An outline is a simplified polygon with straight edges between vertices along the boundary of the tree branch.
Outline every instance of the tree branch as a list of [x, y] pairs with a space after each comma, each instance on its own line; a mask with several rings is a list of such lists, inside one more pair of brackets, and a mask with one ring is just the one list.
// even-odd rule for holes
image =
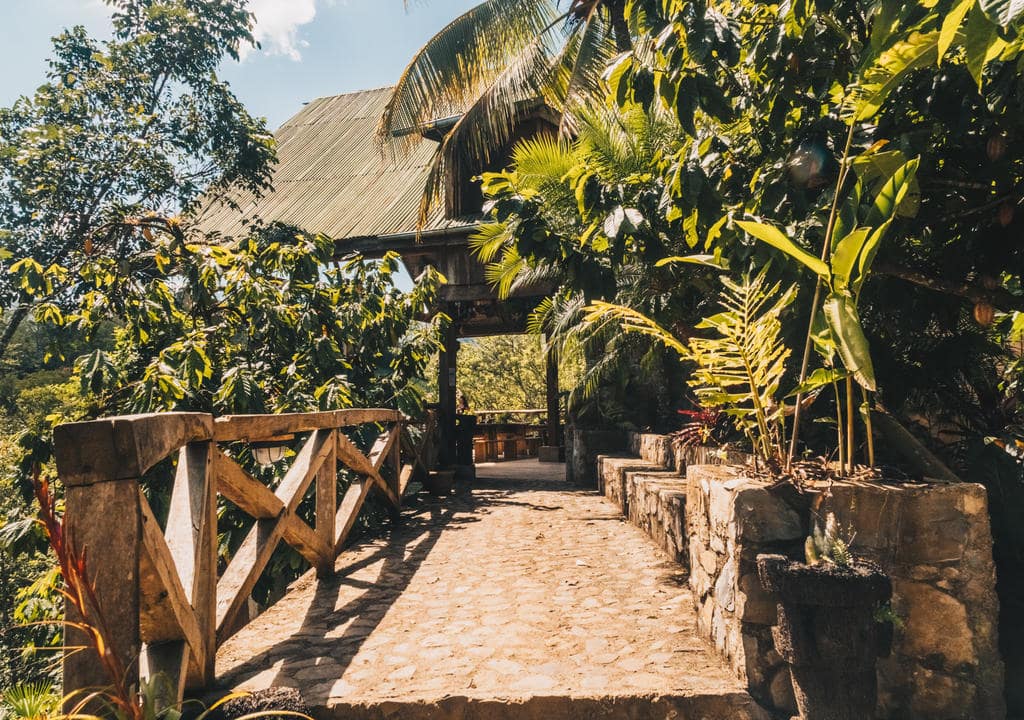
[[940, 293], [962, 297], [974, 303], [986, 303], [1004, 311], [1024, 311], [1024, 298], [1016, 296], [1002, 288], [989, 289], [978, 283], [952, 281], [936, 277], [896, 264], [876, 262], [873, 267], [873, 273], [896, 278]]

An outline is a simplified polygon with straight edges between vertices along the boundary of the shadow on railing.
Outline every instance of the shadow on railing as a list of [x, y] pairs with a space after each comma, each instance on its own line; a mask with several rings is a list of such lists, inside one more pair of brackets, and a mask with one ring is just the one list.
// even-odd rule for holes
[[[281, 540], [299, 552], [322, 577], [333, 574], [336, 560], [370, 491], [377, 487], [397, 513], [406, 487], [416, 475], [426, 475], [436, 460], [436, 419], [431, 413], [415, 438], [406, 419], [395, 410], [353, 409], [312, 413], [215, 417], [198, 413], [165, 413], [110, 418], [58, 426], [54, 439], [58, 473], [66, 488], [65, 524], [78, 546], [86, 551], [98, 602], [113, 636], [111, 649], [136, 676], [167, 675], [181, 700], [187, 688], [202, 688], [214, 682], [216, 648], [247, 622], [242, 613], [255, 586]], [[273, 490], [251, 475], [221, 448], [221, 444], [259, 449], [309, 433], [283, 478]], [[255, 519], [253, 527], [218, 577], [217, 496], [221, 496]], [[167, 522], [162, 529], [140, 487], [140, 479], [160, 462], [177, 454]], [[64, 653], [64, 693], [101, 687], [108, 684], [92, 650]], [[362, 451], [343, 430], [372, 425], [381, 431], [367, 452]], [[297, 512], [308, 492], [315, 494], [315, 522], [310, 526]], [[69, 648], [87, 645], [69, 611], [66, 644]], [[338, 498], [338, 466], [351, 470], [355, 477], [344, 494]]]

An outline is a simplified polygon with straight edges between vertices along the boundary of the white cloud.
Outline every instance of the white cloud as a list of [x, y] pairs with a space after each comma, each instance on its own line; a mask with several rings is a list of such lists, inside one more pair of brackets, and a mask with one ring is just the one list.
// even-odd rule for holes
[[[299, 28], [313, 21], [317, 13], [316, 0], [250, 0], [249, 9], [256, 15], [256, 24], [253, 37], [262, 45], [262, 52], [268, 55], [283, 55], [295, 61], [301, 60], [301, 50], [308, 44], [299, 37]], [[252, 48], [243, 48], [243, 56], [248, 55]]]

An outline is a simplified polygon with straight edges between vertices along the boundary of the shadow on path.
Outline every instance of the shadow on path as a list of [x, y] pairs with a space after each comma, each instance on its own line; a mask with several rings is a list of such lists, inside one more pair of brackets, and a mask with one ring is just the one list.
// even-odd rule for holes
[[[528, 502], [516, 498], [521, 493], [564, 493], [568, 491], [590, 492], [549, 478], [517, 479], [483, 477], [447, 497], [437, 498], [421, 495], [408, 498], [399, 523], [380, 538], [364, 538], [353, 550], [366, 552], [369, 546], [377, 546], [364, 556], [354, 560], [350, 551], [339, 556], [336, 577], [316, 581], [314, 593], [298, 630], [277, 640], [272, 646], [233, 668], [221, 681], [227, 685], [236, 686], [274, 666], [274, 686], [300, 685], [305, 701], [314, 706], [326, 704], [330, 696], [339, 694], [336, 685], [397, 600], [401, 597], [443, 533], [457, 531], [467, 524], [478, 522], [497, 508], [509, 505], [543, 513], [562, 510], [562, 505]], [[379, 564], [379, 569], [373, 579], [353, 576]], [[355, 597], [350, 596], [353, 588], [362, 591]], [[340, 606], [339, 595], [348, 598]]]

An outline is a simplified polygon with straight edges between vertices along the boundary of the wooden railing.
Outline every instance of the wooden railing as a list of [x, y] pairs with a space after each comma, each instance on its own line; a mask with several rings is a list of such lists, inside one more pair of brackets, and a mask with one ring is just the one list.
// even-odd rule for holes
[[[370, 491], [376, 488], [397, 512], [405, 489], [415, 474], [431, 470], [435, 424], [431, 415], [417, 440], [400, 414], [392, 410], [354, 409], [316, 413], [215, 417], [197, 413], [166, 413], [112, 418], [58, 426], [54, 439], [57, 468], [66, 490], [65, 525], [78, 548], [84, 552], [111, 647], [135, 678], [162, 672], [170, 678], [179, 701], [187, 689], [208, 686], [214, 680], [216, 648], [247, 621], [241, 612], [281, 540], [299, 552], [322, 578], [333, 573], [336, 560]], [[228, 454], [248, 444], [287, 441], [309, 433], [275, 490], [255, 478]], [[217, 496], [224, 497], [256, 521], [222, 572], [218, 573]], [[91, 648], [64, 654], [64, 693], [109, 685]], [[148, 471], [172, 455], [176, 457], [167, 521], [161, 527], [139, 483]], [[344, 430], [370, 425], [382, 431], [365, 453]], [[315, 523], [307, 524], [297, 512], [308, 492], [315, 494]], [[67, 647], [84, 646], [85, 636], [73, 626], [79, 618], [68, 615]], [[350, 470], [355, 478], [342, 497], [338, 498], [338, 465]]]

